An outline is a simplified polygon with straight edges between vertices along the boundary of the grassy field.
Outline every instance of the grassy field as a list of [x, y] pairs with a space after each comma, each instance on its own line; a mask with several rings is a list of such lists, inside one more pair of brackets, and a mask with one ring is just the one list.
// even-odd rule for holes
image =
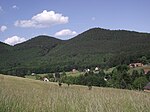
[[[74, 73], [72, 72], [66, 72], [66, 75], [69, 76], [74, 76], [72, 77], [77, 76], [78, 76], [82, 74], [84, 74], [84, 72], [80, 72], [78, 71]], [[26, 75], [25, 78], [33, 79], [37, 79], [36, 78], [35, 74], [34, 76], [32, 75]], [[48, 73], [44, 73], [46, 74], [36, 74], [42, 77], [46, 76]]]
[[78, 76], [82, 74], [86, 74], [83, 72], [76, 71], [75, 73], [71, 72], [66, 72], [66, 75], [69, 76]]
[[89, 89], [85, 86], [79, 86], [73, 85], [69, 87], [68, 86], [64, 84], [60, 87], [56, 84], [58, 83], [44, 82], [31, 79], [0, 75], [0, 112], [150, 112], [150, 93], [140, 92], [138, 91], [124, 90], [109, 88], [103, 88], [93, 87], [92, 90], [87, 90]]

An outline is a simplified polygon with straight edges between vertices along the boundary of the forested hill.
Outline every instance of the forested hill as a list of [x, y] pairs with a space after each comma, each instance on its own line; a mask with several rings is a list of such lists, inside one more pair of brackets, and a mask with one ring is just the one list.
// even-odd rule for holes
[[20, 44], [18, 44], [14, 46], [16, 50], [17, 49], [21, 49], [32, 48], [52, 48], [56, 46], [58, 44], [62, 42], [62, 40], [56, 39], [56, 38], [43, 35], [42, 35], [35, 37], [27, 41]]
[[[10, 56], [10, 54], [13, 49], [13, 47], [4, 43], [0, 42], [0, 68], [1, 68], [3, 68], [1, 67], [6, 68], [3, 66], [5, 62]], [[1, 70], [2, 69], [0, 69], [0, 70]]]
[[97, 28], [93, 28], [95, 29], [91, 29], [67, 41], [67, 42], [60, 51], [63, 49], [66, 50], [64, 49], [70, 50], [69, 53], [70, 55], [70, 52], [83, 53], [81, 52], [86, 53], [87, 51], [88, 55], [90, 53], [117, 53], [122, 51], [127, 52], [132, 52], [136, 50], [139, 51], [143, 51], [143, 48], [147, 50], [150, 50], [149, 48], [150, 40], [150, 34], [134, 32], [121, 30], [116, 30], [118, 31], [112, 30], [108, 30]]
[[[1, 63], [0, 64], [0, 72], [7, 74], [19, 74], [21, 70], [21, 72], [25, 73], [36, 72], [40, 73], [47, 72], [61, 71], [66, 70], [70, 70], [73, 68], [78, 68], [82, 69], [87, 67], [98, 66], [104, 67], [116, 65], [122, 63], [129, 63], [138, 59], [143, 56], [150, 58], [150, 34], [146, 33], [140, 33], [131, 31], [119, 30], [109, 30], [98, 28], [94, 28], [80, 34], [77, 36], [69, 40], [65, 40], [65, 41], [57, 39], [53, 37], [43, 36], [39, 36], [29, 40], [23, 43], [13, 46], [7, 46], [9, 50], [3, 54], [3, 51], [0, 55], [4, 55], [8, 56], [6, 60], [0, 58]], [[7, 45], [0, 43], [0, 50]]]
[[13, 47], [4, 43], [0, 42], [0, 51], [1, 53], [6, 52]]

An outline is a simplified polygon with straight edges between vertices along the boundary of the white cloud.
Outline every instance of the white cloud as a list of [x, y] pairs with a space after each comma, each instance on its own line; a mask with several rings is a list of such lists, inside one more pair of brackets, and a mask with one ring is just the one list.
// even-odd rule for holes
[[17, 36], [13, 36], [9, 38], [8, 38], [4, 41], [6, 44], [13, 45], [24, 42], [25, 41], [27, 40], [24, 38], [22, 38]]
[[3, 9], [0, 5], [0, 12], [4, 11], [3, 10]]
[[20, 27], [25, 27], [23, 28], [27, 27], [25, 28], [29, 27], [38, 28], [43, 28], [50, 27], [54, 25], [60, 24], [64, 24], [69, 22], [69, 17], [66, 16], [66, 17], [59, 13], [55, 13], [54, 11], [50, 11], [44, 10], [43, 12], [34, 16], [29, 20], [17, 20], [14, 25]]
[[7, 26], [4, 26], [4, 25], [0, 27], [0, 31], [3, 32], [6, 30], [7, 30]]
[[15, 5], [13, 5], [12, 8], [14, 9], [18, 9], [20, 8]]
[[92, 21], [95, 21], [96, 18], [94, 17], [92, 17]]
[[55, 36], [59, 36], [57, 37], [64, 36], [72, 36], [77, 34], [77, 32], [76, 31], [72, 31], [69, 29], [64, 29], [60, 31], [55, 33]]

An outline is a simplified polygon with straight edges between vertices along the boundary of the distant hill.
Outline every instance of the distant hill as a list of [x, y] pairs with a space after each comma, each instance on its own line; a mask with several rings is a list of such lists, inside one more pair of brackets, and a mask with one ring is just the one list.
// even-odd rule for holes
[[0, 70], [3, 69], [5, 69], [5, 66], [7, 66], [5, 62], [6, 62], [9, 57], [11, 56], [11, 52], [13, 49], [13, 47], [4, 43], [0, 42], [0, 63], [1, 67], [0, 65]]
[[17, 53], [17, 57], [20, 58], [24, 59], [27, 60], [25, 59], [32, 61], [32, 59], [35, 59], [37, 57], [42, 57], [48, 53], [53, 49], [59, 44], [61, 44], [62, 41], [53, 37], [45, 36], [38, 36], [36, 37], [31, 39], [23, 43], [15, 45], [13, 51], [16, 56]]
[[[13, 48], [6, 54], [5, 52], [4, 56], [5, 55], [9, 54], [9, 57], [7, 59], [3, 60], [5, 62], [1, 63], [0, 65], [2, 69], [3, 68], [5, 69], [0, 71], [8, 72], [9, 75], [12, 71], [15, 76], [15, 73], [20, 74], [20, 70], [26, 72], [29, 68], [29, 70], [32, 69], [32, 67], [27, 63], [32, 63], [32, 62], [37, 66], [37, 63], [39, 59], [45, 55], [51, 50], [57, 46], [59, 43], [60, 45], [62, 41], [53, 37], [45, 36], [38, 36], [20, 44], [14, 45], [16, 46], [10, 46]], [[33, 69], [34, 68], [37, 68], [35, 67], [33, 65]], [[36, 62], [33, 62], [34, 60]], [[2, 64], [5, 63], [5, 64], [6, 65]], [[5, 68], [4, 67], [5, 66]]]
[[13, 47], [4, 43], [0, 42], [0, 52], [3, 53], [7, 52], [8, 50], [12, 48]]
[[[53, 37], [45, 36], [39, 36], [29, 40], [23, 43], [15, 45], [16, 46], [8, 46], [12, 48], [14, 48], [8, 52], [12, 54], [5, 61], [6, 65], [2, 68], [3, 64], [0, 64], [2, 74], [3, 73], [10, 73], [18, 71], [23, 71], [24, 69], [24, 73], [31, 72], [36, 72], [40, 73], [47, 72], [61, 71], [65, 70], [69, 71], [73, 68], [78, 68], [83, 69], [87, 67], [98, 66], [104, 67], [116, 65], [122, 63], [129, 63], [134, 60], [142, 56], [146, 56], [146, 57], [150, 58], [150, 34], [146, 33], [140, 33], [132, 31], [118, 30], [109, 30], [98, 28], [93, 28], [82, 33], [71, 39], [67, 40], [60, 40]], [[7, 55], [7, 53], [4, 54]]]

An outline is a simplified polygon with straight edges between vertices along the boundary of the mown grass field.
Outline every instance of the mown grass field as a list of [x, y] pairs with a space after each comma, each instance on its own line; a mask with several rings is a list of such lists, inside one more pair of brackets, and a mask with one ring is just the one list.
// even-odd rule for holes
[[[80, 72], [78, 71], [73, 73], [72, 71], [70, 72], [65, 72], [67, 76], [74, 76], [72, 77], [77, 76], [78, 76], [82, 74], [84, 74], [84, 72]], [[34, 79], [36, 79], [36, 76], [34, 75], [35, 76], [31, 75], [26, 75], [25, 78]], [[49, 74], [47, 73], [43, 74], [35, 74], [41, 76], [42, 77], [46, 76], [47, 75]]]
[[73, 85], [69, 87], [68, 86], [64, 84], [60, 87], [55, 83], [39, 81], [31, 79], [0, 75], [0, 112], [150, 112], [150, 93], [140, 92], [138, 91], [124, 90], [109, 88], [103, 88], [93, 87], [92, 90], [87, 90], [89, 89], [85, 86], [79, 86]]
[[66, 75], [69, 76], [78, 76], [82, 74], [86, 74], [83, 72], [75, 71], [77, 72], [66, 72]]

